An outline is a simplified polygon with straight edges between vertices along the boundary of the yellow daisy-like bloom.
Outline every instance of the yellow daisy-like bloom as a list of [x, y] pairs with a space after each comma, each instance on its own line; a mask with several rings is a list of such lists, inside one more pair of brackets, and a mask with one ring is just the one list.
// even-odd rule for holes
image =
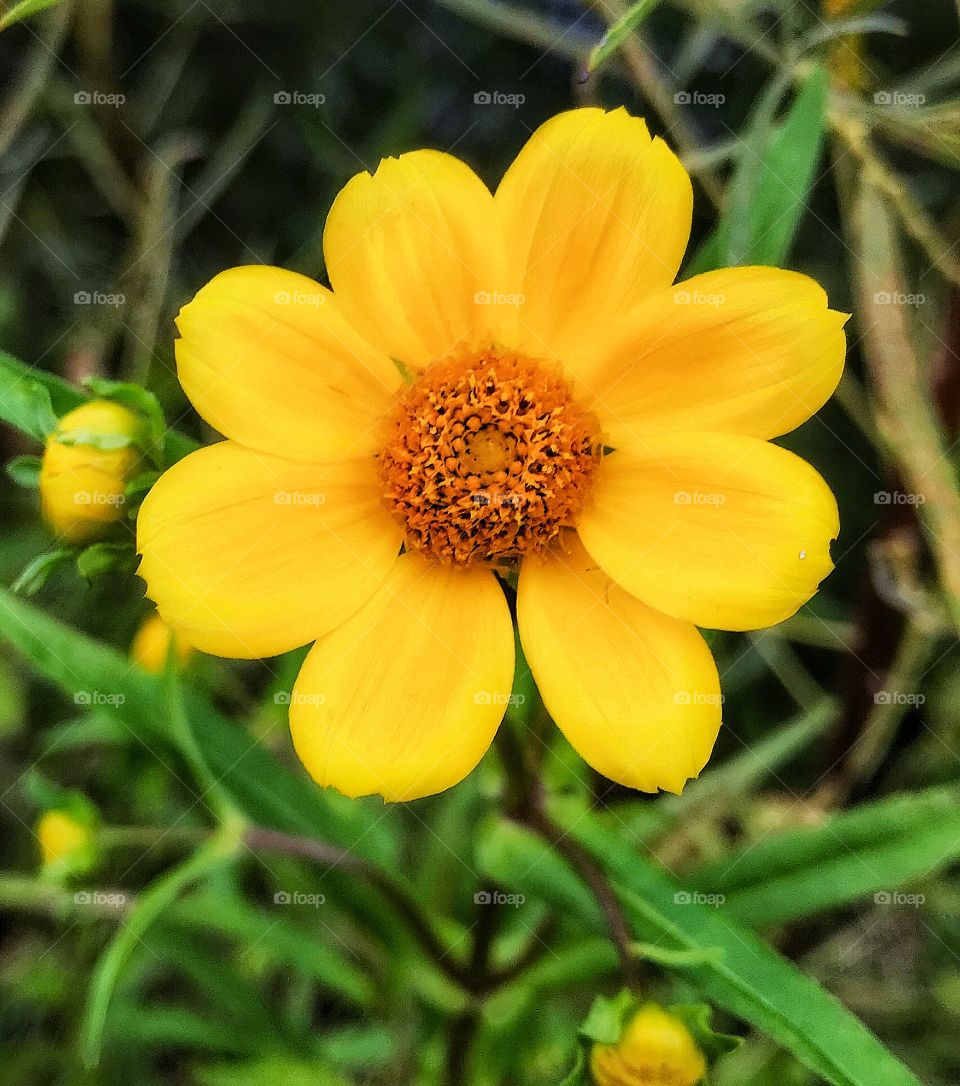
[[218, 274], [179, 314], [176, 352], [180, 382], [200, 414], [229, 439], [191, 454], [162, 477], [143, 504], [137, 529], [142, 574], [163, 618], [201, 650], [234, 657], [266, 657], [314, 641], [290, 699], [295, 749], [314, 779], [346, 793], [404, 800], [436, 793], [462, 780], [486, 752], [508, 703], [514, 667], [513, 621], [495, 572], [519, 570], [517, 620], [526, 656], [550, 715], [586, 760], [606, 776], [637, 789], [680, 791], [709, 758], [722, 717], [718, 671], [696, 625], [742, 631], [779, 622], [810, 598], [831, 567], [829, 544], [838, 532], [837, 505], [812, 467], [767, 440], [793, 429], [823, 404], [838, 383], [844, 355], [843, 315], [829, 311], [823, 289], [803, 275], [760, 267], [709, 273], [672, 287], [690, 233], [693, 190], [679, 159], [637, 117], [590, 108], [558, 115], [536, 131], [492, 194], [466, 164], [429, 149], [405, 154], [351, 180], [333, 203], [323, 245], [332, 291], [293, 272], [256, 265]]
[[176, 662], [181, 669], [187, 664], [193, 652], [192, 647], [184, 637], [168, 625], [156, 612], [147, 616], [139, 626], [133, 640], [130, 651], [131, 658], [146, 671], [157, 674], [164, 670], [171, 641], [173, 641]]
[[707, 1069], [705, 1057], [698, 1048], [691, 1033], [680, 1019], [655, 1004], [647, 1004], [639, 1009], [628, 1024], [619, 1042], [615, 1045], [595, 1044], [591, 1050], [590, 1063], [592, 1075], [598, 1086], [630, 1086], [635, 1083], [650, 1086], [694, 1086], [702, 1081]]

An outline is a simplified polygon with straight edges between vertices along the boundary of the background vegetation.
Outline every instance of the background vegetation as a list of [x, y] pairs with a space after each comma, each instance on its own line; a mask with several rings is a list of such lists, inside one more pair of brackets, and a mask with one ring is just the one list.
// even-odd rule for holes
[[[537, 123], [574, 103], [624, 104], [675, 145], [696, 179], [695, 233], [686, 268], [776, 262], [813, 274], [852, 317], [849, 368], [837, 398], [787, 442], [821, 469], [841, 500], [837, 572], [799, 616], [770, 631], [713, 638], [724, 682], [726, 725], [713, 763], [681, 799], [633, 795], [587, 772], [535, 708], [509, 718], [501, 747], [458, 789], [405, 807], [343, 801], [312, 786], [291, 753], [283, 703], [299, 659], [246, 664], [196, 660], [182, 680], [146, 676], [125, 653], [147, 603], [119, 553], [61, 562], [32, 490], [3, 482], [0, 582], [10, 586], [32, 562], [33, 598], [0, 588], [0, 1082], [558, 1084], [574, 1064], [578, 1029], [596, 993], [614, 994], [624, 982], [613, 933], [633, 945], [627, 966], [646, 994], [665, 1002], [712, 1003], [718, 1025], [747, 1039], [713, 1071], [719, 1086], [882, 1086], [960, 1082], [960, 754], [960, 497], [956, 476], [960, 415], [960, 54], [955, 0], [885, 3], [806, 0], [674, 0], [636, 5], [631, 23], [595, 51], [626, 8], [619, 0], [304, 2], [295, 0], [87, 0], [61, 3], [0, 31], [0, 414], [3, 461], [38, 453], [42, 411], [79, 403], [88, 376], [144, 383], [178, 431], [167, 452], [212, 438], [186, 404], [174, 378], [172, 316], [213, 273], [238, 263], [272, 261], [322, 278], [321, 227], [333, 196], [350, 175], [389, 154], [425, 145], [456, 152], [493, 184]], [[40, 874], [35, 825], [43, 811], [85, 796], [101, 822], [91, 867], [56, 879]], [[542, 805], [523, 793], [533, 776], [546, 786]]]

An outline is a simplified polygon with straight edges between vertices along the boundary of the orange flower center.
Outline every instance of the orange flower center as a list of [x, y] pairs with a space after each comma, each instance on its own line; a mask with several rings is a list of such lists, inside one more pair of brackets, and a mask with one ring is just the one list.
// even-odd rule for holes
[[602, 452], [594, 420], [576, 405], [569, 383], [550, 366], [508, 352], [490, 352], [436, 363], [403, 394], [388, 420], [388, 438], [378, 458], [386, 503], [405, 528], [406, 544], [434, 559], [459, 563], [503, 564], [531, 552], [542, 551], [562, 528], [573, 525], [582, 509]]

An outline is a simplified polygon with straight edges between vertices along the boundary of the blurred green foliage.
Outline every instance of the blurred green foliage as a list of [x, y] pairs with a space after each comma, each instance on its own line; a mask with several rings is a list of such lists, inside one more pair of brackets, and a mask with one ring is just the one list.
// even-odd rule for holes
[[[724, 681], [726, 728], [708, 770], [681, 798], [636, 796], [588, 772], [539, 714], [507, 720], [508, 734], [530, 745], [559, 837], [512, 819], [510, 758], [496, 752], [449, 794], [398, 808], [317, 790], [290, 754], [284, 700], [302, 654], [254, 664], [198, 659], [182, 678], [133, 671], [125, 654], [145, 607], [140, 581], [111, 562], [58, 562], [32, 602], [0, 589], [0, 925], [0, 1083], [31, 1083], [556, 1084], [570, 1071], [593, 996], [620, 990], [619, 962], [600, 904], [570, 863], [577, 849], [616, 893], [631, 929], [643, 991], [664, 1003], [713, 1003], [721, 1027], [748, 1038], [713, 1071], [719, 1086], [952, 1084], [960, 1080], [960, 886], [958, 882], [960, 507], [955, 476], [960, 422], [960, 60], [955, 3], [672, 0], [657, 4], [435, 0], [340, 4], [81, 0], [15, 21], [0, 33], [0, 407], [3, 462], [37, 455], [45, 421], [79, 403], [87, 378], [144, 384], [177, 432], [166, 435], [167, 462], [211, 437], [175, 383], [172, 317], [217, 270], [247, 262], [276, 262], [322, 279], [321, 227], [333, 197], [348, 177], [385, 156], [423, 145], [456, 152], [492, 185], [538, 123], [574, 103], [624, 104], [677, 147], [696, 182], [695, 228], [684, 274], [727, 263], [778, 262], [816, 276], [836, 307], [852, 311], [850, 368], [835, 401], [786, 441], [825, 474], [842, 506], [836, 572], [801, 614], [771, 632], [712, 636]], [[86, 796], [100, 815], [96, 867], [60, 883], [41, 877], [34, 823], [62, 791]], [[36, 491], [8, 480], [0, 493], [0, 582], [7, 585], [57, 545], [38, 519]], [[492, 90], [523, 99], [513, 106], [483, 103]], [[13, 474], [29, 485], [30, 462], [19, 460]]]

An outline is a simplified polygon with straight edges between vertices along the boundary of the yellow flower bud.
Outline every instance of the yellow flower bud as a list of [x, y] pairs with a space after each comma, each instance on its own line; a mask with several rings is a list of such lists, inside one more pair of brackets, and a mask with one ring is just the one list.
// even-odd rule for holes
[[137, 631], [130, 650], [131, 657], [145, 670], [152, 673], [161, 673], [164, 668], [170, 643], [173, 639], [176, 661], [181, 668], [185, 666], [193, 650], [187, 641], [164, 621], [155, 611], [143, 621]]
[[44, 814], [37, 825], [36, 833], [39, 840], [43, 864], [47, 867], [79, 856], [92, 842], [93, 833], [91, 828], [78, 821], [64, 810], [53, 810]]
[[[93, 444], [82, 443], [84, 434], [109, 441], [112, 435], [135, 440], [142, 434], [144, 425], [140, 418], [122, 405], [109, 401], [91, 401], [64, 415], [46, 443], [39, 480], [42, 511], [45, 519], [58, 536], [75, 543], [86, 543], [102, 537], [122, 518], [125, 498], [124, 488], [141, 460], [141, 452], [134, 443], [117, 448], [100, 448]], [[61, 438], [68, 438], [71, 443], [62, 443]]]
[[643, 1083], [652, 1086], [694, 1086], [701, 1081], [707, 1070], [706, 1059], [697, 1047], [692, 1034], [681, 1020], [655, 1004], [646, 1004], [639, 1009], [627, 1025], [619, 1042], [614, 1045], [594, 1044], [589, 1064], [597, 1086], [623, 1086], [628, 1083]]

